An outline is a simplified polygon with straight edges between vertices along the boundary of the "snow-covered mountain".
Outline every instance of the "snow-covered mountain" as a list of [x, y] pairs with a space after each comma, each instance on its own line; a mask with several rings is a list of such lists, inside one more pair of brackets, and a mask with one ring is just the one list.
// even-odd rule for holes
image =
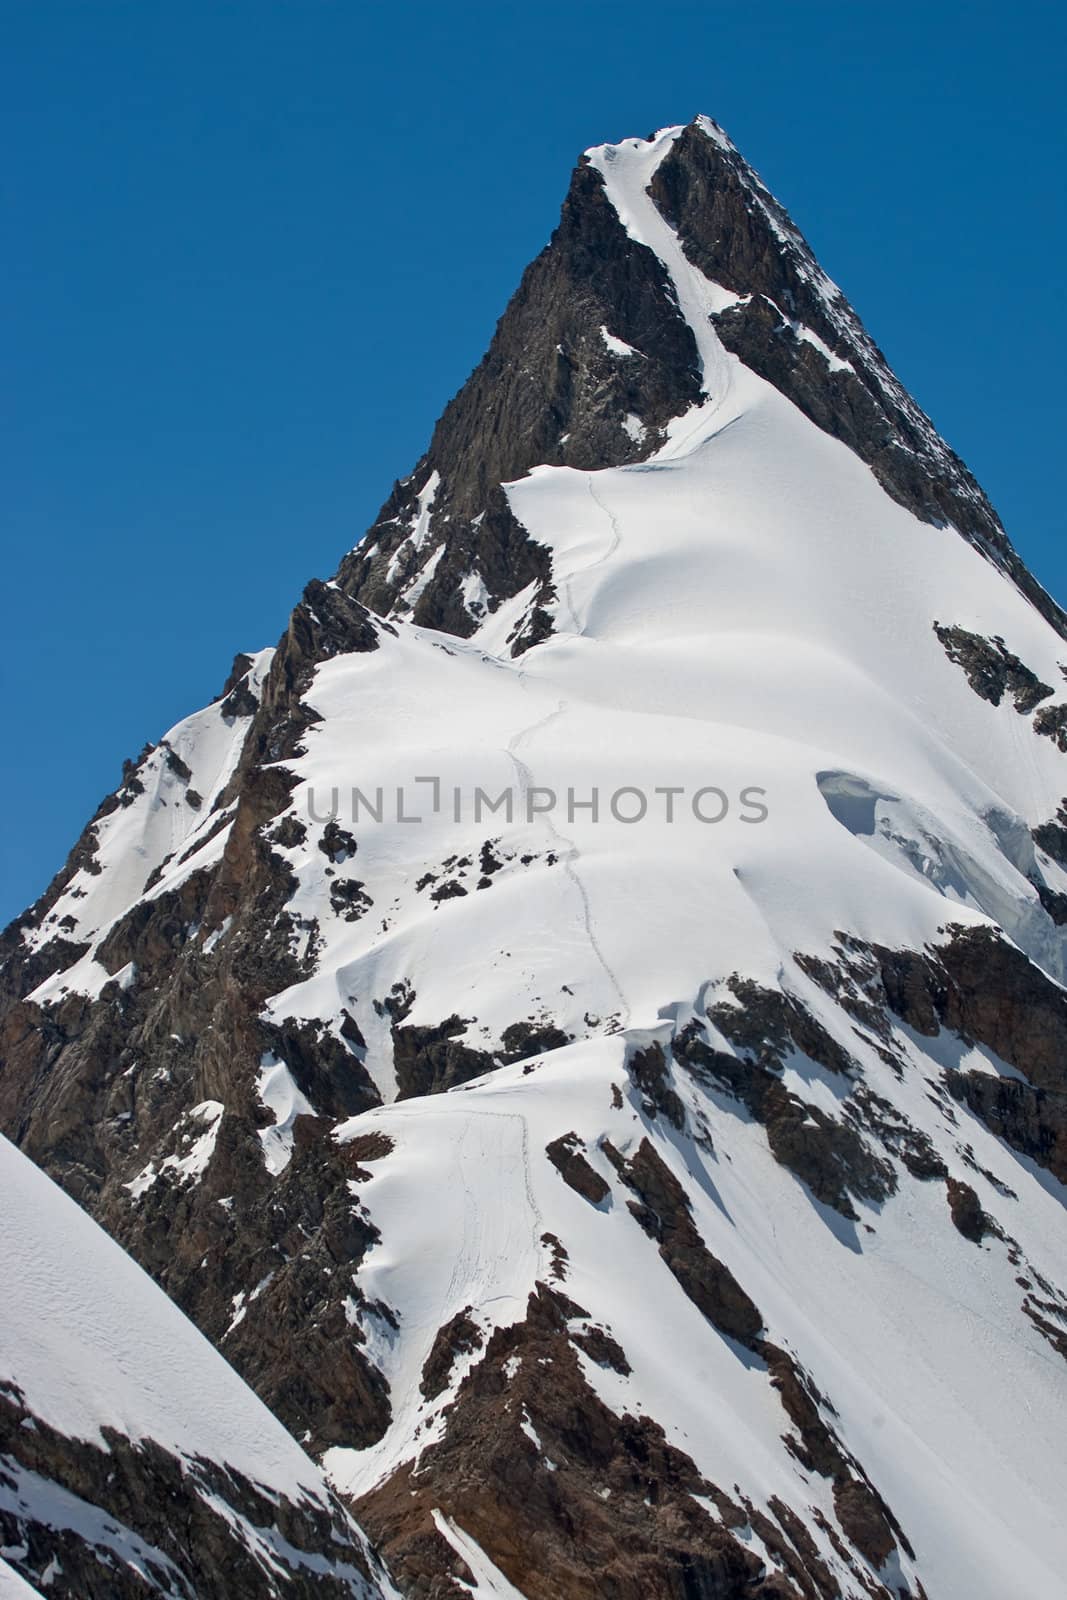
[[550, 244], [526, 273], [485, 358], [441, 419], [428, 452], [330, 583], [310, 583], [277, 649], [239, 656], [221, 697], [130, 763], [45, 896], [5, 935], [0, 1118], [11, 1137], [110, 1230], [218, 1346], [353, 1506], [405, 1595], [816, 1600], [1055, 1593], [1067, 1557], [1062, 1446], [1067, 1349], [1067, 620], [1023, 566], [979, 487], [905, 391], [795, 228], [714, 122], [587, 151]]

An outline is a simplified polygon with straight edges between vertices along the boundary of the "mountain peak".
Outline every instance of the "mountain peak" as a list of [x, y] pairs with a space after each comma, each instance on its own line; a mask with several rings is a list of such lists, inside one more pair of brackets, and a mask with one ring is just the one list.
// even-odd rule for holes
[[590, 147], [583, 153], [587, 156], [592, 156], [604, 151], [644, 146], [659, 147], [666, 141], [671, 141], [690, 129], [699, 131], [722, 149], [736, 153], [736, 147], [724, 128], [709, 115], [699, 112], [687, 123], [671, 124], [656, 130], [643, 139], [631, 137], [615, 142]]
[[[787, 215], [717, 128], [697, 122], [593, 150], [578, 162], [553, 238], [525, 273], [483, 360], [444, 412], [426, 452], [332, 582], [309, 582], [276, 649], [239, 655], [223, 695], [128, 764], [45, 897], [6, 934], [0, 957], [1, 1125], [149, 1269], [312, 1456], [382, 1550], [405, 1598], [481, 1592], [585, 1599], [591, 1580], [618, 1599], [979, 1600], [1055, 1592], [1065, 1565], [1062, 1366], [1067, 1350], [1067, 727], [1061, 615], [1018, 562], [981, 490], [902, 387]], [[54, 1480], [85, 1485], [85, 1458], [55, 1439]], [[35, 1458], [16, 1419], [9, 1450], [32, 1471]]]
[[[995, 512], [972, 476], [898, 380], [852, 307], [821, 267], [797, 226], [714, 120], [701, 114], [690, 123], [588, 149], [576, 167], [553, 239], [531, 265], [501, 319], [486, 356], [442, 416], [426, 456], [389, 499], [364, 542], [343, 563], [337, 579], [352, 595], [385, 614], [397, 614], [467, 637], [484, 616], [532, 585], [531, 598], [510, 645], [518, 653], [550, 628], [551, 579], [544, 558], [515, 524], [499, 488], [539, 466], [572, 466], [582, 471], [641, 462], [663, 448], [671, 429], [728, 383], [731, 359], [772, 385], [822, 430], [850, 447], [893, 498], [933, 527], [952, 527], [1006, 573], [1061, 634], [1067, 634], [1067, 619], [1019, 560]], [[435, 480], [432, 506], [424, 499], [431, 476]]]

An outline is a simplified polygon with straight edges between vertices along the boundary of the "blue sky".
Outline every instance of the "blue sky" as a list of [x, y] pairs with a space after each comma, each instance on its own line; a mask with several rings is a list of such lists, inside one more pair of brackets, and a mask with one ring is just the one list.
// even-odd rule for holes
[[442, 5], [313, 0], [146, 0], [128, 4], [6, 0], [0, 7], [0, 139], [4, 151], [3, 276], [4, 761], [0, 921], [40, 893], [101, 796], [117, 783], [122, 759], [219, 691], [234, 652], [275, 641], [306, 579], [330, 573], [425, 447], [435, 416], [477, 361], [524, 266], [548, 238], [580, 149], [708, 112], [722, 122], [804, 230], [910, 388], [987, 488], [1022, 554], [1060, 601], [1067, 600], [1061, 460], [1065, 423], [1063, 16], [1053, 4], [693, 4], [688, 0]]

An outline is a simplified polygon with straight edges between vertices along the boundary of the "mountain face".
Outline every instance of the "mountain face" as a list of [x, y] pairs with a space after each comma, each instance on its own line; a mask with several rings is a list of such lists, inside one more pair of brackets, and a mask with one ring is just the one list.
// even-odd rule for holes
[[[128, 764], [44, 897], [3, 936], [0, 1125], [165, 1288], [312, 1457], [370, 1535], [403, 1596], [640, 1600], [983, 1600], [1056, 1591], [1064, 1564], [1063, 1392], [1067, 1354], [1067, 676], [1064, 615], [1025, 569], [980, 488], [906, 392], [786, 215], [712, 121], [586, 152], [550, 243], [525, 274], [484, 359], [442, 417], [426, 454], [331, 581], [310, 583], [276, 648], [238, 657], [221, 696]], [[222, 1592], [273, 1593], [256, 1574]]]

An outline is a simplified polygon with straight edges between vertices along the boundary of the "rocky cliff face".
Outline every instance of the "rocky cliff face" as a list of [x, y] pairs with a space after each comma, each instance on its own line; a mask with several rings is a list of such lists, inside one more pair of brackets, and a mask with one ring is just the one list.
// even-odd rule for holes
[[[382, 1549], [403, 1594], [563, 1596], [993, 1596], [1047, 1588], [1061, 1567], [1059, 1413], [1067, 1335], [1064, 776], [1063, 614], [1025, 570], [980, 488], [908, 395], [782, 210], [713, 122], [590, 150], [576, 169], [556, 234], [525, 275], [484, 359], [442, 417], [426, 454], [330, 583], [310, 583], [276, 649], [238, 657], [221, 696], [127, 766], [44, 898], [3, 935], [0, 1122], [153, 1276], [323, 1467]], [[214, 1557], [189, 1580], [211, 1593]]]

